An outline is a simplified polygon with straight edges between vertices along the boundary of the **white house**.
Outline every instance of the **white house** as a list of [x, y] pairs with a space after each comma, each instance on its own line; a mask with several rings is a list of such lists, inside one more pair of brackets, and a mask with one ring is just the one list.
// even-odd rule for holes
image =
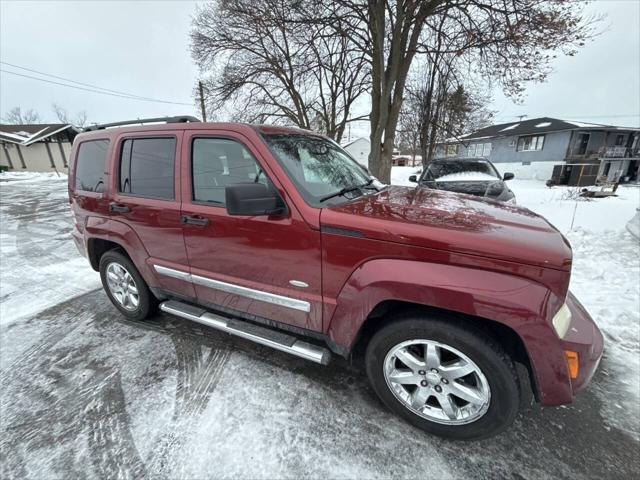
[[0, 164], [5, 166], [12, 170], [43, 171], [67, 171], [69, 156], [74, 137], [79, 133], [79, 129], [71, 125], [65, 124], [31, 124], [27, 125], [0, 125], [0, 147], [2, 151], [0, 157]]
[[358, 163], [368, 168], [368, 159], [370, 152], [371, 148], [369, 138], [361, 137], [341, 145]]

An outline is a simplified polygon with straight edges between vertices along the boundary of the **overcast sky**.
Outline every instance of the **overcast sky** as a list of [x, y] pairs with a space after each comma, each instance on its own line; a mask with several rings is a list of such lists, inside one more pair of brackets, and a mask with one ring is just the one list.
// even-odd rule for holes
[[[59, 2], [55, 1], [36, 2], [0, 0], [0, 58], [2, 70], [44, 78], [40, 75], [6, 63], [109, 89], [154, 99], [188, 104], [182, 105], [133, 100], [79, 90], [4, 73], [0, 77], [0, 111], [3, 115], [14, 106], [38, 110], [45, 120], [55, 121], [50, 105], [57, 102], [71, 113], [84, 110], [91, 122], [104, 122], [135, 118], [182, 114], [199, 115], [193, 100], [193, 90], [199, 74], [189, 55], [189, 29], [196, 2], [184, 1]], [[588, 6], [589, 12], [608, 14], [603, 26], [604, 33], [588, 44], [577, 56], [558, 59], [554, 65], [554, 72], [545, 84], [529, 85], [524, 105], [516, 105], [496, 91], [493, 108], [498, 111], [497, 120], [503, 122], [515, 120], [517, 115], [544, 116], [640, 127], [640, 0], [599, 0]]]

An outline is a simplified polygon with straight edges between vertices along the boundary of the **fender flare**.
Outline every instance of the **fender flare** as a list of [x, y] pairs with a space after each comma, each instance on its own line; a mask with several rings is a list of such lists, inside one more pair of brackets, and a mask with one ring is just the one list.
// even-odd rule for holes
[[119, 245], [131, 259], [145, 281], [151, 287], [157, 286], [157, 282], [155, 274], [148, 265], [146, 261], [149, 255], [141, 240], [132, 228], [123, 222], [111, 219], [106, 220], [99, 217], [88, 217], [85, 232], [86, 243], [88, 252], [89, 242], [94, 239], [105, 240]]
[[364, 263], [355, 270], [344, 285], [337, 299], [336, 306], [328, 326], [327, 334], [331, 341], [350, 350], [354, 346], [361, 328], [374, 308], [383, 301], [393, 300], [433, 307], [470, 316], [494, 321], [509, 327], [520, 337], [528, 355], [540, 393], [548, 404], [558, 404], [570, 401], [572, 394], [561, 343], [550, 323], [550, 319], [563, 302], [546, 287], [529, 279], [504, 273], [447, 264], [395, 259], [375, 259]]

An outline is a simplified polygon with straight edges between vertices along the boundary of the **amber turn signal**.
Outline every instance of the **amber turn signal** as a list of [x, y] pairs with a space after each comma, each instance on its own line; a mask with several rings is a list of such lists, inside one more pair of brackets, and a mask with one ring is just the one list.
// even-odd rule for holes
[[565, 350], [565, 354], [569, 373], [571, 379], [575, 379], [578, 377], [579, 369], [579, 358], [578, 353], [570, 350]]

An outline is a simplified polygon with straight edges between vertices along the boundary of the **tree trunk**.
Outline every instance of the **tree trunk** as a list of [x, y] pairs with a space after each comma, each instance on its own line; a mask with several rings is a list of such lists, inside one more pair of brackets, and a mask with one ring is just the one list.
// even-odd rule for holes
[[385, 138], [381, 153], [379, 173], [379, 180], [386, 184], [391, 184], [391, 179], [392, 159], [394, 144], [394, 137], [385, 135]]

